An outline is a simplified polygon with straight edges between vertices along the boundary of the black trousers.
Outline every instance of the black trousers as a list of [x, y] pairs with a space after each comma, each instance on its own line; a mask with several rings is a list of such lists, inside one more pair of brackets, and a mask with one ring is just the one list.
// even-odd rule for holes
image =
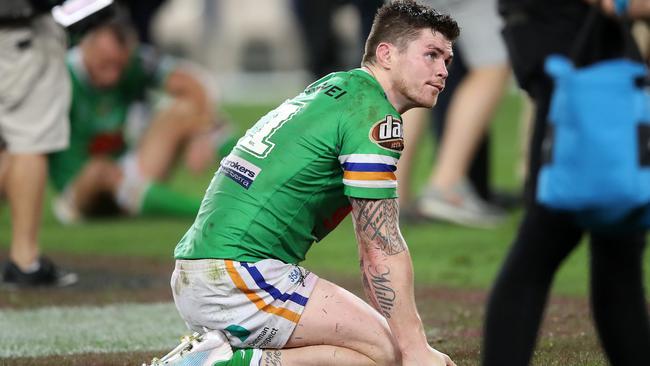
[[[346, 65], [341, 52], [340, 41], [336, 36], [332, 21], [334, 13], [338, 7], [350, 3], [356, 7], [359, 13], [360, 25], [360, 38], [363, 43], [369, 35], [374, 17], [377, 11], [383, 4], [384, 0], [292, 0], [293, 9], [304, 37], [307, 60], [309, 70], [316, 79], [326, 75], [331, 72], [349, 68], [352, 65]], [[357, 67], [363, 54], [363, 49], [360, 49], [353, 67]]]
[[[530, 149], [530, 166], [526, 188], [526, 211], [514, 243], [507, 256], [490, 295], [486, 313], [482, 362], [484, 366], [529, 365], [553, 277], [563, 261], [579, 243], [584, 234], [590, 234], [590, 299], [596, 328], [606, 354], [613, 365], [650, 365], [650, 328], [643, 284], [642, 263], [645, 244], [645, 232], [610, 233], [585, 233], [575, 223], [571, 216], [547, 210], [534, 202], [536, 182], [541, 162], [541, 150], [552, 88], [552, 83], [542, 70], [543, 59], [550, 53], [569, 54], [574, 39], [589, 9], [579, 0], [550, 0], [537, 2], [538, 10], [534, 0], [506, 1], [502, 0], [500, 6], [506, 22], [504, 35], [517, 80], [533, 99], [537, 107]], [[595, 38], [583, 61], [588, 62], [608, 57], [620, 51], [620, 43], [610, 39], [619, 28], [609, 20], [603, 20], [600, 32], [594, 32]]]

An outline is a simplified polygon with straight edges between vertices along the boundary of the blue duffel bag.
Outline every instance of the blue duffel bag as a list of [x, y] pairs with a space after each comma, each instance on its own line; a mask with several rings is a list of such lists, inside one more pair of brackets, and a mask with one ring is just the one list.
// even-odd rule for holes
[[621, 58], [598, 62], [585, 67], [576, 68], [571, 60], [563, 56], [555, 55], [547, 57], [545, 69], [555, 82], [548, 118], [547, 133], [543, 148], [544, 162], [538, 178], [537, 201], [547, 208], [572, 212], [585, 227], [593, 229], [621, 226], [650, 226], [650, 220], [650, 192], [650, 98], [644, 86], [648, 71], [644, 64], [629, 59]]

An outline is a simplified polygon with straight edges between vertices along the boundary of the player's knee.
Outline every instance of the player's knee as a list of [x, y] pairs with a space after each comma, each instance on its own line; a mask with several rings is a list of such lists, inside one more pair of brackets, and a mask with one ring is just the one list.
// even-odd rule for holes
[[401, 353], [395, 344], [391, 334], [389, 330], [385, 328], [385, 332], [383, 335], [376, 343], [373, 347], [373, 352], [370, 358], [374, 361], [377, 366], [401, 365]]
[[398, 349], [398, 348], [394, 346], [392, 342], [388, 342], [386, 346], [381, 349], [379, 356], [375, 361], [378, 366], [390, 366], [401, 365], [401, 354]]
[[87, 182], [92, 182], [99, 187], [111, 188], [121, 179], [121, 173], [119, 167], [112, 162], [106, 159], [92, 159], [85, 167], [81, 175], [82, 179]]

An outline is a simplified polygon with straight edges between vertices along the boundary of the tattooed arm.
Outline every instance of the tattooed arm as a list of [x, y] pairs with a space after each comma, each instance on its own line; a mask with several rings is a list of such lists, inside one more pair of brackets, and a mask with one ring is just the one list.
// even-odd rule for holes
[[413, 271], [411, 259], [407, 246], [401, 234], [398, 221], [399, 209], [396, 199], [371, 200], [367, 199], [350, 198], [355, 232], [359, 246], [360, 266], [365, 293], [375, 309], [387, 319], [390, 329], [403, 356], [404, 365], [415, 364], [454, 365], [450, 358], [428, 346], [422, 322], [416, 308], [413, 285]]

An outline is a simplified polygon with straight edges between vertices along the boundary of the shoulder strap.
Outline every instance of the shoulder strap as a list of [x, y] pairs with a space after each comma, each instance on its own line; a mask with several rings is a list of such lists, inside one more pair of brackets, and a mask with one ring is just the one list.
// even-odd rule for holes
[[606, 32], [614, 32], [619, 35], [606, 35], [609, 37], [617, 38], [621, 41], [623, 47], [618, 54], [607, 54], [599, 55], [601, 59], [616, 57], [628, 58], [637, 61], [642, 61], [638, 47], [632, 35], [632, 20], [625, 16], [619, 19], [615, 19], [603, 14], [600, 8], [600, 4], [601, 0], [597, 4], [593, 4], [575, 40], [569, 56], [575, 65], [585, 65], [590, 63], [588, 55], [589, 49], [587, 48], [595, 42], [602, 42]]

